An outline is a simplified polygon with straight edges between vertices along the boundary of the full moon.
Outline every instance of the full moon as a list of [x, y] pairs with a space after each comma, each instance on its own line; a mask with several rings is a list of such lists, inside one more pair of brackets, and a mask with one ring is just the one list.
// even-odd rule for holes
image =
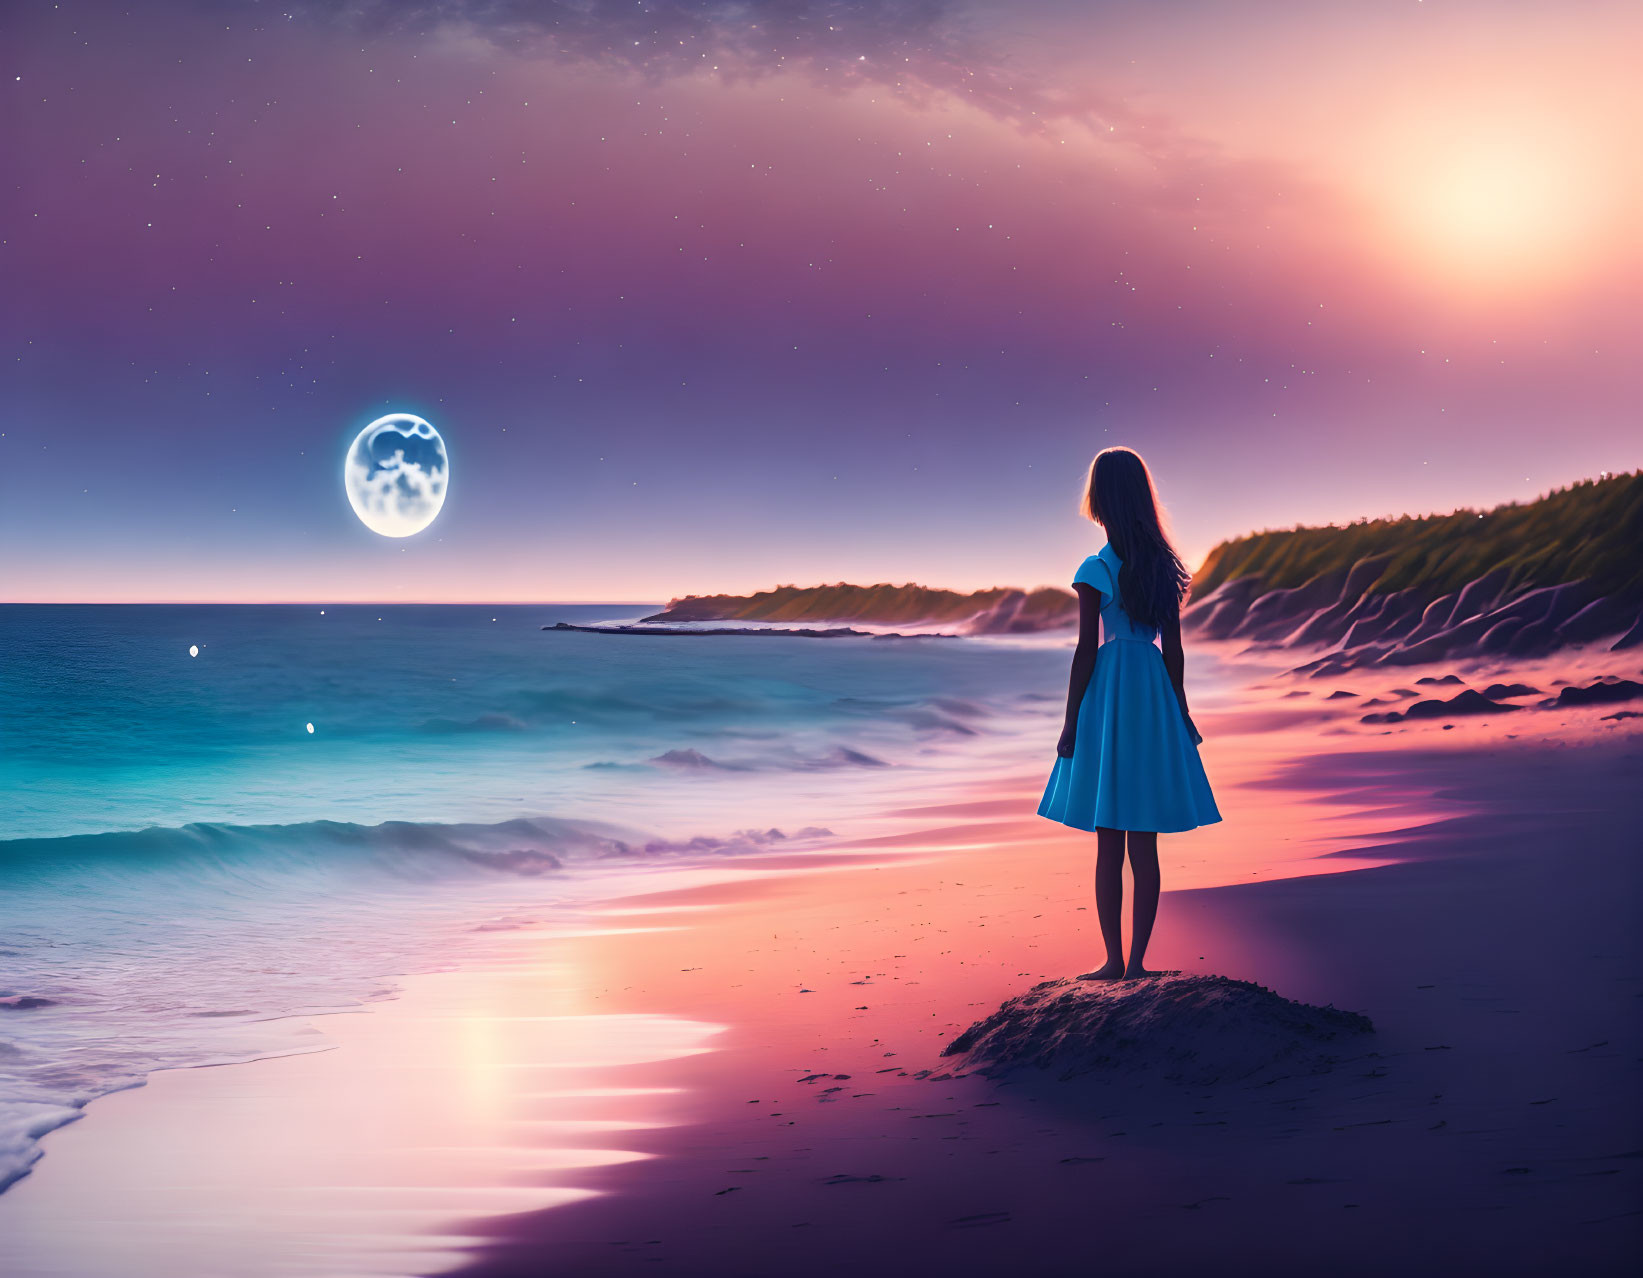
[[344, 463], [345, 488], [354, 512], [369, 529], [385, 537], [406, 538], [428, 527], [442, 509], [448, 486], [448, 456], [441, 436], [429, 422], [412, 414], [393, 414], [377, 419], [364, 428], [351, 445]]

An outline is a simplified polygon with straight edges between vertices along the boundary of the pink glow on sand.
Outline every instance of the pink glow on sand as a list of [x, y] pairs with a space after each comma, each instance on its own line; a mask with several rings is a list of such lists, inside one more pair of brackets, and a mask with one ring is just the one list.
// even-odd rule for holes
[[[309, 1052], [237, 1066], [156, 1074], [145, 1088], [99, 1100], [94, 1121], [52, 1135], [53, 1175], [29, 1177], [8, 1192], [8, 1226], [0, 1255], [8, 1271], [166, 1278], [181, 1273], [240, 1273], [247, 1254], [283, 1272], [332, 1275], [442, 1272], [460, 1262], [470, 1242], [462, 1219], [540, 1209], [586, 1197], [578, 1176], [645, 1155], [623, 1147], [623, 1136], [678, 1120], [678, 1089], [630, 1083], [635, 1067], [709, 1050], [720, 1027], [686, 1019], [578, 1011], [566, 1000], [583, 982], [532, 958], [515, 940], [470, 968], [409, 979], [400, 998], [358, 1011], [291, 1023], [293, 1046]], [[87, 1208], [118, 1230], [84, 1229]]]

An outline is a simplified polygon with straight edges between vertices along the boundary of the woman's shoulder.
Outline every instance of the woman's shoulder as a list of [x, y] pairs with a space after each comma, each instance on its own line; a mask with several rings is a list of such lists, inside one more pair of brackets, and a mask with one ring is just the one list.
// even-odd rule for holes
[[1102, 551], [1087, 557], [1082, 561], [1073, 577], [1074, 584], [1088, 584], [1104, 593], [1110, 593], [1116, 574], [1116, 567]]

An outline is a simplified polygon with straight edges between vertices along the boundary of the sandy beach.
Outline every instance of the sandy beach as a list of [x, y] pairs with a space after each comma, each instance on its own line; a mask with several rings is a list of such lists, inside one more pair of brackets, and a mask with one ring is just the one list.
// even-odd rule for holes
[[[647, 1144], [660, 1158], [597, 1175], [605, 1195], [535, 1218], [503, 1222], [475, 1274], [626, 1272], [644, 1263], [687, 1273], [886, 1272], [885, 1255], [914, 1256], [933, 1272], [1058, 1272], [1096, 1262], [1118, 1273], [1187, 1273], [1208, 1264], [1245, 1273], [1603, 1273], [1627, 1271], [1639, 1244], [1638, 944], [1632, 924], [1639, 885], [1637, 747], [1524, 747], [1385, 755], [1354, 778], [1364, 798], [1394, 812], [1412, 778], [1470, 813], [1366, 836], [1364, 849], [1398, 864], [1167, 895], [1155, 948], [1161, 965], [1254, 979], [1291, 996], [1369, 1012], [1379, 1031], [1364, 1058], [1329, 1075], [1251, 1091], [947, 1078], [938, 1050], [965, 1022], [1042, 976], [1075, 972], [1092, 958], [1078, 845], [1015, 822], [952, 826], [942, 860], [835, 878], [824, 896], [809, 879], [715, 901], [711, 928], [654, 935], [651, 955], [620, 965], [631, 986], [598, 993], [611, 1004], [684, 1007], [734, 1026], [720, 1052], [686, 1067], [702, 1117]], [[1352, 757], [1309, 761], [1306, 779], [1340, 784]], [[713, 956], [745, 944], [750, 958], [733, 965]]]
[[1030, 815], [1041, 780], [1026, 774], [976, 784], [970, 799], [885, 812], [877, 834], [822, 853], [752, 856], [721, 868], [656, 875], [622, 899], [505, 932], [455, 970], [410, 978], [395, 999], [290, 1026], [331, 1050], [218, 1069], [172, 1071], [93, 1105], [89, 1118], [46, 1139], [47, 1158], [5, 1197], [8, 1273], [210, 1272], [743, 1274], [905, 1271], [1052, 1273], [1095, 1262], [1122, 1274], [1181, 1273], [1210, 1264], [1245, 1273], [1604, 1273], [1628, 1271], [1639, 1245], [1643, 958], [1635, 928], [1643, 751], [1631, 722], [1552, 710], [1380, 735], [1346, 712], [1296, 707], [1290, 685], [1269, 685], [1272, 702], [1202, 716], [1227, 822], [1165, 844], [1166, 890], [1150, 966], [1253, 980], [1287, 997], [1368, 1014], [1377, 1031], [1330, 1073], [1192, 1087], [1149, 1076], [1143, 1048], [1131, 1076], [1063, 1081], [1030, 1072], [991, 1081], [940, 1055], [952, 1037], [1034, 983], [1087, 970], [1099, 955], [1089, 885], [1093, 840]]

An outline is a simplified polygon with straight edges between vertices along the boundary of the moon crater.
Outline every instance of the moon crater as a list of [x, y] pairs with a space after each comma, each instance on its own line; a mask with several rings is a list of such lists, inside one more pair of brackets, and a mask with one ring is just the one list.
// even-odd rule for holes
[[360, 432], [349, 449], [344, 466], [345, 489], [354, 512], [369, 529], [385, 537], [403, 538], [424, 530], [440, 512], [447, 494], [449, 463], [443, 439], [429, 422], [411, 414], [392, 414], [373, 421]]

